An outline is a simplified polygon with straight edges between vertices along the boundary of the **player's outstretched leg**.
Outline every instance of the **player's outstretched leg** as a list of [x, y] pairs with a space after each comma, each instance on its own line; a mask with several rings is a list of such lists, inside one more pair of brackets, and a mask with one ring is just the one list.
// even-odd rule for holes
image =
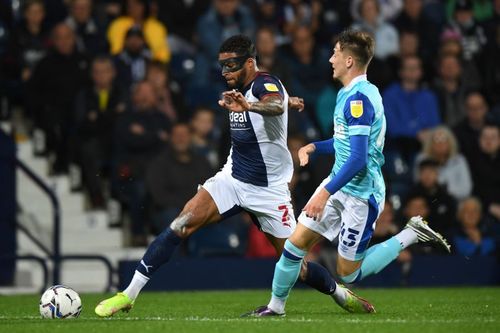
[[371, 275], [376, 274], [383, 269], [395, 259], [396, 259], [401, 251], [409, 246], [418, 242], [434, 242], [442, 246], [449, 252], [450, 246], [444, 237], [429, 227], [427, 222], [423, 220], [421, 216], [415, 216], [410, 219], [405, 227], [401, 232], [382, 243], [370, 247], [367, 251], [360, 268], [348, 276], [342, 276], [341, 279], [344, 283], [353, 283], [361, 280]]

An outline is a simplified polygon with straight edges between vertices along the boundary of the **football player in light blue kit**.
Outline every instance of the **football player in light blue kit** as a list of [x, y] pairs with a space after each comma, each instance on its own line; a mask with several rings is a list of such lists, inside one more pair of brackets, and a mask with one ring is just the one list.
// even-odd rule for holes
[[[299, 216], [297, 228], [286, 242], [282, 255], [276, 265], [272, 287], [272, 296], [268, 305], [260, 307], [248, 314], [252, 316], [270, 316], [283, 315], [287, 298], [298, 277], [303, 259], [309, 249], [323, 237], [331, 241], [339, 235], [337, 270], [339, 278], [345, 283], [353, 283], [380, 271], [396, 258], [401, 250], [416, 242], [431, 241], [437, 242], [449, 250], [449, 246], [444, 238], [432, 230], [422, 218], [417, 216], [410, 219], [403, 231], [383, 243], [368, 248], [378, 217], [383, 209], [385, 197], [385, 186], [381, 170], [384, 161], [383, 150], [386, 124], [381, 96], [376, 86], [367, 81], [366, 71], [374, 51], [374, 42], [371, 36], [363, 32], [346, 30], [339, 35], [330, 61], [333, 69], [333, 78], [339, 80], [345, 86], [339, 91], [333, 116], [334, 126], [334, 135], [332, 139], [309, 144], [301, 148], [298, 152], [301, 166], [307, 165], [311, 154], [335, 154], [335, 162], [331, 173], [319, 186]], [[367, 301], [361, 303], [367, 313], [376, 311]], [[351, 306], [360, 306], [358, 301]], [[333, 299], [339, 299], [340, 294]]]

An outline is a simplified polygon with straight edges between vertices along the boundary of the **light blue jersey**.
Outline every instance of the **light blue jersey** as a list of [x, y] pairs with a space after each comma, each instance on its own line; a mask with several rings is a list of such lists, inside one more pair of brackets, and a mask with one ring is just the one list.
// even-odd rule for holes
[[366, 80], [366, 75], [362, 75], [353, 79], [349, 85], [341, 89], [337, 96], [337, 102], [334, 112], [334, 137], [335, 163], [332, 170], [332, 176], [336, 174], [348, 159], [350, 154], [350, 135], [368, 135], [368, 165], [359, 172], [340, 190], [355, 197], [369, 200], [372, 194], [379, 204], [385, 197], [385, 185], [381, 170], [384, 160], [383, 152], [386, 128], [386, 123], [382, 98], [377, 87]]

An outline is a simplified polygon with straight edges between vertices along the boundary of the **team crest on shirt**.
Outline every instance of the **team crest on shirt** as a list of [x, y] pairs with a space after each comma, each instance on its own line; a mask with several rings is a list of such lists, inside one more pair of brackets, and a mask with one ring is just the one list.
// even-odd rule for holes
[[279, 90], [276, 84], [272, 83], [264, 83], [264, 86], [267, 91], [272, 92], [278, 92]]
[[355, 101], [350, 101], [350, 110], [351, 114], [354, 118], [358, 118], [362, 116], [363, 114], [363, 101], [361, 100], [353, 100]]

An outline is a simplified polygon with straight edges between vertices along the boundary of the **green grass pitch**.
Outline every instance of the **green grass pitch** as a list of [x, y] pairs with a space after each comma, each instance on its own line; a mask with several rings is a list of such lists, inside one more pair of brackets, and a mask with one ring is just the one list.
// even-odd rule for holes
[[161, 293], [146, 292], [141, 294], [134, 309], [129, 314], [121, 313], [109, 319], [98, 318], [93, 314], [94, 305], [105, 296], [98, 294], [82, 294], [83, 310], [80, 318], [68, 320], [40, 319], [38, 312], [39, 295], [0, 296], [0, 332], [67, 332], [71, 333], [84, 332], [134, 333], [151, 332], [174, 332], [178, 333], [205, 332], [228, 332], [232, 333], [249, 332], [255, 333], [264, 332], [280, 333], [333, 332], [337, 333], [406, 332], [428, 333], [437, 332], [500, 332], [500, 288], [448, 288], [398, 289], [360, 289], [356, 292], [372, 301], [378, 313], [371, 315], [354, 315], [343, 311], [326, 296], [310, 290], [293, 290], [287, 306], [287, 316], [283, 318], [239, 318], [241, 314], [267, 302], [270, 291], [261, 290], [250, 291], [177, 292]]

